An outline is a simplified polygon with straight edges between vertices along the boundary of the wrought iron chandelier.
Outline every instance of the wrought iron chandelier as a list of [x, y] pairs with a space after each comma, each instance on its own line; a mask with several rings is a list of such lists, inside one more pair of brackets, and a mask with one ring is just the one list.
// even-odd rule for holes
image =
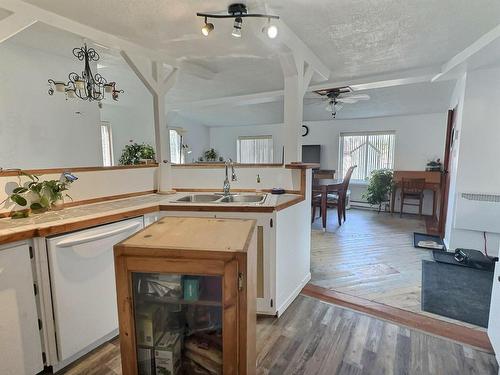
[[97, 62], [100, 58], [99, 54], [92, 48], [88, 48], [86, 44], [82, 47], [73, 49], [73, 55], [79, 60], [84, 62], [84, 69], [80, 75], [74, 72], [68, 74], [69, 81], [66, 83], [62, 81], [56, 81], [52, 79], [48, 79], [49, 87], [48, 94], [52, 95], [56, 92], [61, 92], [66, 94], [66, 99], [78, 97], [83, 100], [94, 101], [102, 101], [105, 97], [105, 93], [110, 93], [113, 100], [117, 101], [119, 98], [119, 94], [125, 91], [116, 89], [116, 82], [109, 82], [103, 77], [99, 73], [93, 74], [90, 65], [91, 60]]

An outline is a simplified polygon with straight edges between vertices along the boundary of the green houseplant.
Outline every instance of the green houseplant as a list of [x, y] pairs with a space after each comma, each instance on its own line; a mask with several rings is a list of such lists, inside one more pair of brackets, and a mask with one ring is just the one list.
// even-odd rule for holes
[[393, 171], [389, 169], [380, 169], [372, 172], [369, 181], [366, 192], [361, 196], [371, 205], [378, 205], [378, 211], [381, 212], [381, 207], [383, 202], [387, 202], [389, 200], [389, 196], [392, 191], [394, 185], [393, 176]]
[[213, 148], [210, 149], [205, 151], [203, 155], [206, 161], [211, 162], [217, 161], [218, 155], [217, 151]]
[[125, 146], [120, 157], [119, 162], [122, 165], [132, 165], [150, 162], [154, 161], [155, 155], [154, 149], [151, 145], [143, 143], [144, 144], [139, 144], [135, 142], [131, 142], [131, 143]]
[[64, 195], [72, 199], [68, 194], [63, 193], [69, 189], [69, 185], [74, 181], [69, 179], [63, 174], [60, 180], [54, 180], [40, 181], [38, 176], [22, 173], [21, 176], [27, 177], [29, 181], [24, 183], [20, 180], [17, 187], [14, 189], [8, 199], [22, 207], [27, 207], [30, 201], [29, 208], [30, 209], [16, 212], [11, 216], [14, 218], [20, 218], [29, 216], [30, 210], [36, 213], [44, 212], [50, 209], [62, 209]]

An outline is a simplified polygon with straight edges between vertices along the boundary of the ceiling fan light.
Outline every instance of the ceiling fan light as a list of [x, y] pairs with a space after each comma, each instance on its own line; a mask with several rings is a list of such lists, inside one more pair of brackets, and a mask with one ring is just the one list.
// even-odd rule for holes
[[205, 22], [205, 23], [201, 30], [202, 34], [206, 37], [210, 34], [210, 32], [214, 30], [214, 26], [213, 23], [209, 23]]
[[243, 21], [241, 17], [236, 17], [234, 22], [232, 34], [233, 37], [240, 38], [241, 36], [241, 30]]

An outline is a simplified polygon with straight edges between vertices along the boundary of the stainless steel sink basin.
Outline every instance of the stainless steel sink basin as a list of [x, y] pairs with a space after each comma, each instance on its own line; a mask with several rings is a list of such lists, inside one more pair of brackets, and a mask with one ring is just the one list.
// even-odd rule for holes
[[222, 198], [220, 202], [223, 203], [262, 203], [265, 199], [266, 195], [233, 195], [229, 196], [226, 196]]
[[249, 203], [262, 204], [266, 198], [266, 194], [240, 194], [225, 196], [219, 193], [214, 193], [212, 194], [191, 194], [175, 200], [172, 202], [177, 203], [212, 203], [217, 204], [240, 203]]
[[182, 202], [201, 203], [207, 203], [214, 202], [220, 199], [222, 195], [212, 194], [197, 194], [195, 195], [188, 195], [176, 200], [178, 202]]

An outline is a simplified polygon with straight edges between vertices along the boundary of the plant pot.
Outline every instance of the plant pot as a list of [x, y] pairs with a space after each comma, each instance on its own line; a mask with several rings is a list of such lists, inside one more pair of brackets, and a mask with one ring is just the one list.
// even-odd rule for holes
[[62, 199], [58, 199], [52, 203], [52, 210], [62, 210], [64, 207], [64, 200]]

